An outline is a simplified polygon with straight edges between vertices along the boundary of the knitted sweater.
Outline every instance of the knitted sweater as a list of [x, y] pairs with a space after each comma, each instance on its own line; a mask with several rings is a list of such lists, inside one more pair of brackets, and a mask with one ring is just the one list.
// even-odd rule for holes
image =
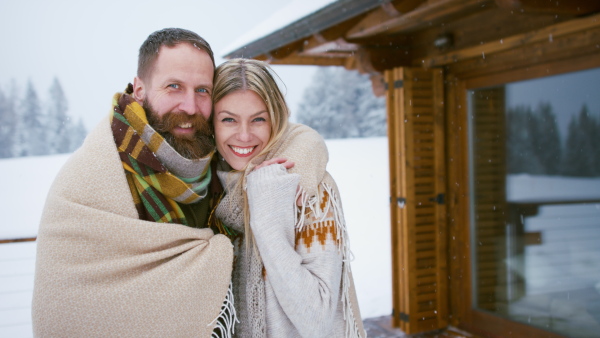
[[[251, 230], [263, 265], [264, 291], [264, 310], [251, 295], [253, 286], [239, 279], [252, 278], [252, 269], [241, 265], [252, 265], [252, 259], [247, 257], [248, 249], [243, 245], [236, 245], [236, 260], [233, 279], [236, 308], [241, 322], [236, 328], [236, 335], [243, 337], [258, 336], [279, 337], [340, 337], [365, 336], [363, 329], [348, 261], [347, 236], [336, 186], [332, 178], [324, 169], [327, 159], [326, 149], [321, 137], [309, 127], [298, 125], [291, 125], [281, 146], [277, 147], [264, 158], [253, 161], [252, 167], [266, 159], [283, 156], [296, 162], [296, 166], [288, 171], [281, 165], [271, 165], [249, 173], [245, 184], [248, 199]], [[242, 208], [229, 206], [216, 213], [232, 223], [239, 223], [232, 214], [240, 213]], [[257, 314], [244, 311], [264, 311], [265, 331], [256, 333], [257, 325], [251, 322]], [[230, 177], [219, 173], [226, 189], [231, 193], [234, 186]], [[297, 207], [296, 200], [300, 194], [303, 207]], [[315, 161], [304, 162], [307, 157], [316, 157]], [[237, 230], [244, 229], [238, 225], [233, 227]], [[299, 183], [301, 188], [297, 194]]]

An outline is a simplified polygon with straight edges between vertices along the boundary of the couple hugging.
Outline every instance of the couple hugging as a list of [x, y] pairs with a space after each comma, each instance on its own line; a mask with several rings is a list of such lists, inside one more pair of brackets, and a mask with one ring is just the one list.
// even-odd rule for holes
[[268, 64], [250, 59], [232, 59], [215, 68], [213, 53], [208, 43], [194, 32], [171, 27], [152, 33], [140, 47], [137, 76], [123, 93], [114, 94], [111, 112], [91, 133], [58, 174], [48, 195], [39, 230], [32, 311], [34, 335], [41, 337], [211, 337], [365, 337], [349, 263], [351, 254], [337, 185], [325, 169], [329, 157], [323, 140], [312, 128], [288, 122], [289, 110]]

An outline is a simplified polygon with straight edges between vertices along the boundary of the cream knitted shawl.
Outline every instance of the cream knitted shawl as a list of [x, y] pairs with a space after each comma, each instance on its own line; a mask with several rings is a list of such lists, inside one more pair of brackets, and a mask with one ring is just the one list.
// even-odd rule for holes
[[[263, 268], [263, 259], [278, 260], [276, 251], [268, 257], [261, 257], [266, 251], [247, 250], [243, 234], [234, 240], [236, 257], [233, 275], [234, 292], [238, 317], [241, 321], [236, 330], [236, 335], [247, 337], [264, 337], [274, 333], [295, 336], [309, 332], [315, 336], [350, 337], [365, 336], [350, 269], [350, 257], [347, 234], [337, 186], [325, 169], [328, 161], [328, 153], [322, 137], [309, 127], [297, 124], [290, 124], [285, 134], [269, 153], [253, 160], [246, 171], [247, 175], [259, 164], [266, 160], [277, 157], [283, 157], [295, 162], [295, 166], [287, 172], [299, 178], [300, 190], [296, 196], [301, 198], [301, 207], [296, 206], [289, 230], [296, 233], [296, 244], [294, 249], [299, 256], [313, 260], [318, 251], [315, 247], [312, 253], [307, 253], [307, 247], [303, 242], [309, 232], [314, 231], [318, 223], [328, 218], [335, 227], [331, 232], [336, 237], [329, 240], [333, 245], [333, 255], [340, 258], [320, 260], [327, 265], [315, 268], [326, 271], [310, 271], [314, 266], [305, 265], [305, 269], [316, 275], [320, 273], [329, 274], [328, 270], [339, 271], [342, 275], [325, 286], [332, 289], [331, 299], [338, 299], [338, 305], [334, 305], [328, 315], [332, 320], [321, 327], [329, 327], [326, 332], [306, 330], [307, 326], [320, 327], [310, 320], [322, 309], [300, 315], [300, 321], [289, 318], [279, 304], [270, 304], [270, 302], [294, 302], [295, 299], [273, 299], [274, 288], [287, 290], [287, 286], [277, 285], [276, 277], [266, 270], [266, 283]], [[218, 171], [227, 193], [216, 211], [218, 217], [227, 225], [238, 231], [243, 231], [243, 201], [240, 188], [248, 183], [237, 184], [241, 174]], [[303, 297], [316, 299], [322, 295], [304, 293]], [[284, 226], [291, 223], [275, 221], [272, 226]], [[283, 281], [283, 283], [301, 284], [303, 280]], [[273, 201], [268, 191], [259, 195]], [[261, 175], [268, 176], [277, 168], [267, 170]], [[325, 206], [321, 204], [326, 193], [329, 197]], [[266, 327], [270, 321], [275, 325], [280, 327]], [[297, 325], [305, 326], [304, 330], [298, 329]], [[297, 182], [293, 181], [293, 193]], [[330, 266], [326, 264], [338, 264], [342, 266]], [[275, 242], [281, 240], [274, 235]], [[322, 255], [333, 256], [330, 252]], [[251, 224], [253, 216], [251, 211]]]
[[114, 142], [108, 119], [104, 119], [96, 129], [88, 136], [83, 145], [68, 161], [57, 176], [48, 195], [39, 230], [32, 311], [34, 336], [42, 337], [210, 337], [216, 324], [230, 284], [233, 255], [231, 241], [223, 235], [214, 235], [211, 229], [197, 229], [178, 224], [158, 223], [139, 220]]

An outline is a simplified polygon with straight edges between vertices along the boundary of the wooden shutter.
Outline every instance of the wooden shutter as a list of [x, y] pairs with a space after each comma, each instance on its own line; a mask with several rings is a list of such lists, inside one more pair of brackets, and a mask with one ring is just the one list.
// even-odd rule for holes
[[430, 70], [405, 68], [397, 68], [385, 72], [387, 89], [388, 131], [390, 162], [390, 196], [392, 251], [393, 324], [409, 334], [447, 327], [448, 320], [447, 309], [448, 305], [447, 242], [445, 196], [443, 77], [442, 71], [437, 69]]

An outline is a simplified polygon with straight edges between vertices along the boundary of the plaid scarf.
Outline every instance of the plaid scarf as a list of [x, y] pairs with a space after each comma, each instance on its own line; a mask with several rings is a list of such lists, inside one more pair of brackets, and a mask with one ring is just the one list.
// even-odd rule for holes
[[133, 199], [140, 219], [157, 222], [188, 224], [184, 215], [178, 203], [190, 204], [195, 203], [206, 197], [211, 179], [210, 163], [214, 151], [202, 159], [196, 160], [186, 159], [180, 155], [167, 143], [164, 138], [149, 125], [144, 109], [129, 95], [131, 83], [125, 93], [116, 93], [113, 98], [113, 113], [111, 119], [111, 127], [120, 158], [122, 162]]

